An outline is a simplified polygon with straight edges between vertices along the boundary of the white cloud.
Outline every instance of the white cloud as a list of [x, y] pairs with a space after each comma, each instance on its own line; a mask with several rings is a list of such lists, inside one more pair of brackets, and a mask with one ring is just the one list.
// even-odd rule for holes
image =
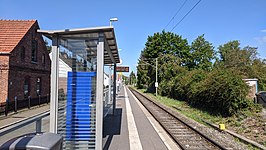
[[266, 29], [262, 29], [264, 30], [261, 30], [261, 32], [266, 32]]
[[[254, 39], [260, 44], [266, 44], [266, 36], [261, 36], [263, 37], [255, 37]], [[266, 31], [265, 30], [265, 32], [266, 32]]]

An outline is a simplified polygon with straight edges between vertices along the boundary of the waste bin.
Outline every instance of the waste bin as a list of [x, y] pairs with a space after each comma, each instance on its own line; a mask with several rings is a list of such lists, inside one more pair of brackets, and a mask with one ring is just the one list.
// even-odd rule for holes
[[62, 150], [62, 145], [63, 139], [60, 135], [52, 133], [31, 133], [33, 134], [28, 134], [14, 138], [10, 140], [3, 144], [0, 148], [0, 150], [41, 150]]
[[266, 91], [261, 91], [257, 93], [256, 94], [256, 99], [257, 103], [262, 104], [265, 108], [266, 106]]

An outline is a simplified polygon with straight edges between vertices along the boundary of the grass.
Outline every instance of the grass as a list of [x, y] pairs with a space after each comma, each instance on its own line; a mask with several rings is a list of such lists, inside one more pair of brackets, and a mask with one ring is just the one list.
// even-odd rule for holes
[[[206, 124], [202, 121], [202, 119], [207, 120], [213, 122], [217, 122], [222, 123], [221, 121], [222, 117], [220, 116], [215, 116], [211, 115], [207, 112], [199, 110], [188, 105], [185, 101], [181, 101], [166, 97], [158, 95], [157, 98], [154, 94], [150, 93], [145, 93], [147, 95], [155, 100], [156, 100], [165, 105], [173, 108], [177, 108], [175, 109], [188, 117], [193, 119], [201, 123], [202, 123]], [[145, 89], [138, 89], [139, 91], [143, 93], [145, 92]]]
[[[181, 101], [166, 97], [158, 95], [157, 98], [154, 94], [150, 93], [145, 93], [146, 89], [137, 89], [141, 92], [144, 93], [153, 99], [156, 100], [165, 105], [177, 109], [175, 110], [194, 120], [200, 123], [207, 125], [203, 120], [210, 122], [217, 125], [222, 123], [226, 125], [226, 128], [229, 128], [229, 130], [232, 130], [238, 133], [245, 133], [245, 135], [249, 136], [253, 136], [252, 140], [261, 141], [261, 139], [263, 139], [265, 135], [261, 135], [260, 139], [257, 139], [257, 135], [251, 132], [252, 130], [250, 127], [249, 122], [243, 122], [249, 118], [255, 118], [255, 120], [260, 120], [259, 117], [260, 117], [257, 113], [249, 111], [250, 110], [244, 110], [236, 115], [228, 117], [223, 117], [220, 115], [213, 115], [208, 113], [208, 112], [194, 108], [189, 105], [184, 101]], [[256, 148], [249, 145], [249, 149], [256, 149]], [[266, 146], [266, 142], [262, 141], [262, 145]], [[264, 121], [260, 121], [258, 122], [262, 122]]]

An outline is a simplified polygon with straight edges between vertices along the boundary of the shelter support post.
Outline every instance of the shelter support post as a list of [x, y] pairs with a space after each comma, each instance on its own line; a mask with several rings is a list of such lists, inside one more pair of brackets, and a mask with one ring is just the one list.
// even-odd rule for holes
[[112, 85], [111, 87], [112, 81], [111, 77], [112, 73], [111, 70], [112, 72], [112, 68], [110, 64], [109, 71], [109, 87], [108, 100], [108, 104], [110, 104], [112, 97], [111, 98], [112, 94], [111, 96]]
[[116, 103], [116, 78], [117, 74], [116, 69], [116, 62], [114, 65], [114, 77], [113, 81], [114, 79], [113, 84], [113, 115], [115, 115]]
[[103, 96], [104, 90], [103, 92], [104, 72], [104, 37], [103, 33], [99, 33], [99, 41], [97, 45], [97, 74], [96, 93], [96, 150], [102, 150], [102, 142], [103, 124]]
[[52, 57], [51, 74], [51, 87], [50, 104], [50, 132], [55, 133], [57, 133], [57, 129], [58, 105], [58, 80], [59, 62], [59, 49], [58, 36], [56, 35], [55, 34], [52, 38]]

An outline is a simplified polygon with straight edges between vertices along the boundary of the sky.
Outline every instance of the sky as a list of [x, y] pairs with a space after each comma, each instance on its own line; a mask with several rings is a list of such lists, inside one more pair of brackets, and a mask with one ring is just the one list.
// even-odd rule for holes
[[[121, 51], [119, 51], [123, 66], [129, 66], [130, 70], [136, 72], [136, 65], [141, 51], [144, 48], [147, 37], [152, 35], [156, 32], [161, 32], [162, 30], [171, 31], [187, 39], [190, 43], [199, 36], [203, 34], [206, 40], [212, 43], [216, 50], [218, 46], [232, 40], [240, 40], [241, 47], [248, 46], [258, 47], [259, 57], [266, 59], [266, 0], [201, 0], [199, 4], [173, 29], [173, 28], [199, 0], [134, 0], [130, 1], [124, 0], [95, 0], [97, 1], [86, 0], [0, 0], [0, 19], [28, 20], [37, 19], [41, 29], [46, 30], [53, 30], [77, 28], [83, 28], [99, 26], [109, 26], [109, 22], [110, 18], [117, 17], [118, 21], [113, 23], [117, 40], [118, 46]], [[184, 6], [174, 18], [174, 16], [181, 6], [186, 1]]]

